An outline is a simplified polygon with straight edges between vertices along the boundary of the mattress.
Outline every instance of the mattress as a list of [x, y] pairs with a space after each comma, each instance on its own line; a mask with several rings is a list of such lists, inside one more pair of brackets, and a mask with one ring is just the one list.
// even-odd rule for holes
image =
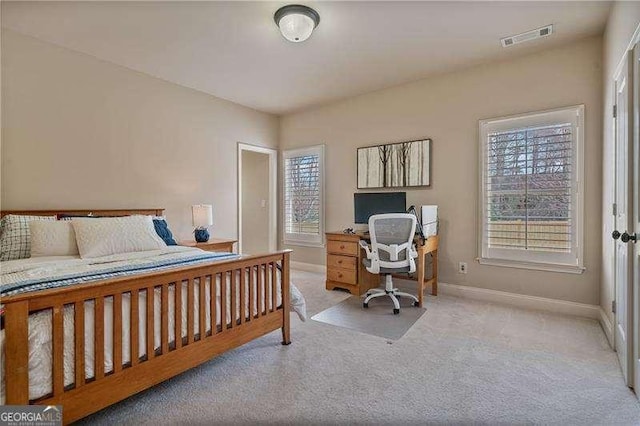
[[[90, 262], [75, 257], [28, 259], [17, 261], [2, 262], [0, 274], [3, 286], [11, 285], [18, 274], [23, 283], [37, 276], [40, 282], [45, 276], [60, 277], [78, 276], [71, 271], [117, 271], [121, 266], [124, 270], [134, 262], [153, 263], [159, 257], [166, 258], [185, 257], [202, 253], [200, 249], [180, 247], [154, 253], [144, 252], [114, 259], [94, 259]], [[52, 392], [52, 314], [49, 310], [31, 314], [29, 320], [29, 398], [33, 400], [48, 395]], [[74, 306], [66, 306], [63, 313], [64, 343], [63, 355], [64, 375], [64, 386], [73, 385], [75, 375], [74, 332]], [[86, 301], [85, 306], [84, 328], [85, 332], [85, 379], [94, 377], [95, 352], [94, 347], [94, 301]], [[168, 303], [169, 307], [168, 326], [170, 346], [175, 342], [175, 290], [182, 291], [182, 323], [181, 338], [187, 338], [187, 282], [169, 286]], [[104, 368], [105, 374], [113, 370], [113, 297], [104, 298]], [[130, 317], [131, 299], [129, 293], [122, 296], [122, 361], [124, 365], [131, 361]], [[146, 291], [140, 291], [139, 296], [139, 327], [138, 358], [146, 357]], [[161, 313], [161, 291], [158, 287], [154, 293], [154, 349], [160, 349]], [[296, 287], [291, 285], [291, 307], [304, 320], [306, 316], [304, 299]], [[211, 332], [211, 297], [208, 277], [205, 282], [205, 333]], [[0, 403], [4, 403], [4, 329], [0, 333]], [[200, 305], [199, 294], [200, 280], [194, 280], [194, 334], [200, 335], [198, 311]], [[245, 306], [248, 306], [249, 282], [254, 284], [254, 308], [253, 316], [257, 314], [257, 271], [253, 270], [254, 277], [250, 281], [247, 270], [245, 280]], [[216, 326], [222, 326], [221, 310], [220, 279], [218, 275], [215, 299]], [[230, 277], [227, 273], [226, 315], [225, 324], [231, 323]], [[269, 294], [267, 308], [272, 309], [271, 284], [272, 275], [269, 271], [267, 281], [262, 284], [262, 294]], [[279, 307], [282, 302], [280, 282], [280, 271], [276, 269], [276, 303]], [[236, 321], [241, 317], [241, 301], [239, 296], [236, 301]], [[236, 270], [236, 294], [239, 294], [240, 272]], [[244, 310], [245, 317], [249, 315], [248, 309]], [[259, 308], [264, 309], [264, 301]]]

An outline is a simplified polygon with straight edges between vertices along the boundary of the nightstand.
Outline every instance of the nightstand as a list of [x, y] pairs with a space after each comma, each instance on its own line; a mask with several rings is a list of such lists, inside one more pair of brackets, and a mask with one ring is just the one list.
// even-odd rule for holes
[[234, 252], [234, 245], [238, 240], [230, 239], [210, 238], [209, 241], [201, 243], [194, 241], [180, 241], [179, 245], [183, 246], [196, 247], [203, 250], [207, 251], [216, 252]]

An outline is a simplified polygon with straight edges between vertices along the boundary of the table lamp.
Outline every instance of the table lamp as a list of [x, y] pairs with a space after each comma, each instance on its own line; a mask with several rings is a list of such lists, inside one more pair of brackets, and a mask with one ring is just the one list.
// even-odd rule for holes
[[212, 205], [192, 205], [192, 217], [193, 225], [196, 229], [194, 230], [195, 238], [196, 242], [207, 242], [210, 236], [207, 227], [213, 225]]

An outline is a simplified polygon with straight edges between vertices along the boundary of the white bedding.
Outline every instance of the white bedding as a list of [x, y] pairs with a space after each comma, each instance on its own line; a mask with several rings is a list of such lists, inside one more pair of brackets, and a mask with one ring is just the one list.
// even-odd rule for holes
[[[44, 276], [82, 270], [91, 270], [96, 265], [108, 262], [110, 266], [156, 256], [170, 256], [187, 250], [200, 252], [198, 248], [168, 247], [160, 251], [133, 253], [96, 259], [83, 260], [73, 256], [65, 256], [33, 258], [3, 262], [0, 265], [0, 274], [5, 278], [17, 274], [21, 276]], [[52, 333], [51, 328], [52, 316], [51, 311], [45, 311], [29, 315], [29, 399], [36, 399], [51, 393], [52, 389]], [[72, 385], [74, 381], [74, 311], [72, 306], [66, 306], [64, 312], [64, 386]], [[85, 378], [91, 378], [94, 374], [94, 302], [85, 302]], [[104, 307], [105, 329], [104, 372], [110, 372], [113, 368], [113, 309], [112, 298], [105, 298]], [[125, 294], [122, 299], [122, 359], [125, 364], [131, 361], [130, 346], [130, 296]], [[146, 290], [139, 293], [139, 357], [146, 356]], [[154, 346], [157, 351], [160, 347], [161, 320], [160, 315], [160, 289], [156, 288], [154, 298]], [[291, 283], [291, 304], [302, 320], [306, 319], [305, 301], [298, 289]], [[169, 341], [173, 344], [175, 337], [174, 301], [175, 287], [171, 284], [168, 297], [169, 311]], [[4, 329], [0, 333], [0, 403], [4, 403]], [[187, 282], [182, 282], [182, 338], [187, 337]], [[194, 333], [199, 334], [199, 283], [197, 279], [194, 283]], [[210, 302], [209, 279], [205, 284], [205, 292], [206, 332], [210, 331]], [[216, 326], [221, 324], [221, 314], [220, 285], [218, 277], [216, 300]], [[230, 278], [227, 276], [226, 324], [231, 322]], [[281, 304], [280, 274], [277, 270], [277, 305]], [[268, 280], [262, 291], [271, 294], [271, 274], [267, 273]], [[240, 301], [238, 296], [236, 303], [236, 321], [240, 318]], [[256, 274], [254, 270], [254, 307], [257, 299]], [[245, 279], [245, 299], [249, 298], [248, 275]], [[239, 280], [236, 275], [236, 291], [239, 296]], [[271, 308], [271, 296], [267, 305]], [[248, 316], [247, 308], [244, 316]], [[255, 308], [253, 315], [258, 312]]]

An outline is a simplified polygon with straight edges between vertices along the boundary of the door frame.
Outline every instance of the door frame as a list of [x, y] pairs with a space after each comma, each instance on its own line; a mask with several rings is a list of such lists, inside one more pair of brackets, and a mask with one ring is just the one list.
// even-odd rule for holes
[[[630, 222], [632, 229], [628, 230], [640, 235], [640, 43], [638, 35], [634, 38], [632, 76], [633, 86], [632, 114], [633, 120], [631, 154], [633, 158], [631, 174], [632, 206], [633, 213]], [[640, 243], [636, 242], [630, 249], [631, 275], [633, 291], [633, 323], [634, 329], [632, 347], [632, 352], [634, 371], [634, 387], [637, 397], [640, 398], [640, 355]], [[640, 25], [635, 33], [640, 29]]]
[[277, 245], [277, 180], [278, 150], [270, 148], [238, 142], [237, 151], [237, 166], [238, 172], [237, 179], [238, 183], [237, 192], [238, 228], [238, 252], [242, 254], [242, 154], [246, 151], [269, 155], [269, 198], [268, 202], [269, 222], [269, 251], [277, 251]]
[[[614, 229], [621, 233], [630, 231], [630, 220], [633, 215], [633, 170], [632, 151], [634, 131], [634, 82], [633, 69], [634, 61], [633, 48], [626, 51], [623, 59], [614, 76], [614, 104], [617, 109], [617, 113], [613, 120], [614, 136], [614, 203], [618, 207], [619, 195], [619, 169], [620, 149], [625, 148], [628, 156], [623, 160], [627, 169], [625, 190], [626, 188], [626, 209], [624, 223], [618, 223], [618, 212], [614, 216]], [[617, 240], [614, 243], [614, 299], [616, 306], [614, 317], [613, 330], [614, 348], [618, 354], [625, 383], [630, 387], [634, 387], [635, 377], [635, 331], [636, 327], [634, 309], [635, 301], [632, 266], [633, 260], [633, 249], [626, 243], [623, 249], [627, 250], [626, 279], [624, 307], [619, 299], [618, 284], [619, 274], [618, 257], [621, 241]], [[627, 95], [625, 108], [618, 104], [618, 93], [621, 89], [618, 85], [619, 80], [623, 80]], [[626, 147], [620, 144], [619, 138], [620, 130], [619, 123], [624, 113], [627, 138], [625, 142]], [[625, 331], [624, 329], [625, 342], [621, 341], [618, 324], [621, 319], [621, 310], [624, 314]], [[624, 350], [624, 357], [620, 357], [620, 350]]]
[[[636, 397], [640, 400], [640, 243], [636, 243], [631, 250], [630, 255], [632, 260], [635, 264], [635, 270], [630, 273], [631, 288], [633, 289], [632, 318], [631, 322], [633, 329], [632, 335], [631, 356], [634, 361], [630, 363], [635, 371], [631, 378], [635, 386]], [[640, 168], [640, 77], [632, 73], [631, 80], [633, 85], [632, 94], [632, 118], [633, 122], [632, 133], [632, 144], [631, 148], [635, 158], [632, 167], [630, 182], [633, 186], [634, 198], [631, 202], [632, 208], [637, 216], [636, 220], [640, 222]], [[616, 81], [623, 68], [628, 53], [633, 50], [640, 41], [640, 24], [638, 24], [613, 73], [614, 79], [606, 84], [613, 85], [613, 101], [612, 105], [616, 105]], [[611, 341], [614, 351], [616, 347], [615, 330], [617, 320], [615, 312], [613, 318]], [[611, 134], [615, 145], [617, 141], [616, 126], [616, 119], [613, 119]], [[614, 271], [613, 282], [613, 299], [615, 302], [617, 288]], [[611, 268], [615, 267], [615, 249], [611, 261]], [[615, 218], [611, 216], [612, 220], [610, 229], [615, 229]], [[640, 60], [637, 56], [633, 61]], [[614, 164], [616, 155], [614, 151]], [[617, 171], [614, 166], [614, 173]]]

